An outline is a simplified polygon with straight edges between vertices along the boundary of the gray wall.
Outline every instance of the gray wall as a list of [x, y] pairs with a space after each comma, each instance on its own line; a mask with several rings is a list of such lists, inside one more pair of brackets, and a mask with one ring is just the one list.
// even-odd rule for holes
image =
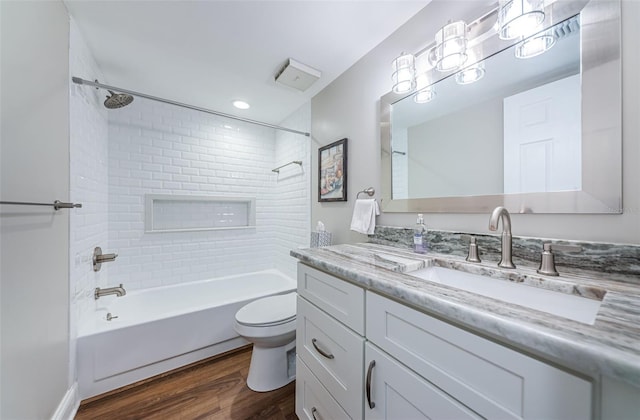
[[[426, 122], [408, 129], [408, 170], [409, 198], [415, 198], [499, 194], [503, 193], [503, 107], [501, 98], [496, 98]], [[442, 159], [443, 155], [452, 159]], [[483, 127], [480, 132], [476, 127]]]
[[[480, 15], [474, 11], [480, 2], [435, 0], [312, 99], [312, 127], [313, 189], [311, 221], [313, 227], [317, 220], [322, 220], [333, 234], [334, 243], [361, 242], [367, 240], [364, 235], [349, 231], [350, 220], [357, 191], [373, 185], [380, 192], [380, 155], [379, 98], [391, 90], [391, 61], [403, 51], [417, 51], [430, 42], [431, 35], [450, 18]], [[624, 213], [620, 215], [526, 215], [516, 214], [512, 216], [514, 235], [638, 244], [640, 240], [640, 118], [640, 82], [637, 77], [640, 63], [640, 49], [636, 46], [640, 35], [640, 1], [622, 0], [623, 126], [623, 197]], [[344, 137], [349, 139], [348, 203], [318, 203], [315, 190], [317, 183], [317, 147]], [[427, 227], [445, 230], [456, 230], [477, 233], [488, 233], [489, 214], [440, 214], [425, 214]], [[377, 219], [378, 225], [397, 226], [412, 226], [415, 222], [415, 214], [384, 213]]]
[[[50, 419], [67, 392], [69, 357], [69, 269], [69, 210], [55, 211], [51, 208], [4, 206], [0, 209], [1, 243], [1, 370], [0, 419]], [[69, 24], [65, 6], [59, 1], [25, 2], [1, 1], [0, 5], [1, 23], [1, 174], [1, 200], [6, 201], [42, 201], [67, 200], [69, 195]]]

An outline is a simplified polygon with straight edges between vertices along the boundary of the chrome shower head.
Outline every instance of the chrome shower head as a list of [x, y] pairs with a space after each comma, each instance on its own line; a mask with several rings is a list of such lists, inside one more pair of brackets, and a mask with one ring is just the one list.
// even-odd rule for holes
[[109, 109], [115, 109], [123, 107], [130, 104], [134, 100], [133, 96], [126, 94], [119, 93], [115, 93], [109, 89], [111, 96], [107, 96], [106, 100], [104, 102], [104, 106]]

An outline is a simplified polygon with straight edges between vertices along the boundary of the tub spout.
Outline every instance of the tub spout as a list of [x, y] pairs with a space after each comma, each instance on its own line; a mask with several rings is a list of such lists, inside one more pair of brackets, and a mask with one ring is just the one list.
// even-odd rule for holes
[[98, 287], [94, 289], [94, 297], [96, 300], [103, 296], [115, 294], [118, 298], [119, 297], [126, 295], [126, 291], [123, 286], [123, 284], [120, 284], [119, 287], [115, 287], [107, 288], [102, 289]]

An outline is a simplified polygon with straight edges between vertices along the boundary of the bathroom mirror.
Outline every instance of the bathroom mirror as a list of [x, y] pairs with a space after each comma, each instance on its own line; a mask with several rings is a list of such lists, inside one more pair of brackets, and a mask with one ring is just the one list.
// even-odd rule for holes
[[427, 103], [415, 103], [413, 92], [407, 96], [390, 93], [381, 98], [382, 210], [389, 212], [487, 212], [500, 205], [515, 213], [620, 213], [622, 208], [621, 133], [620, 1], [556, 1], [545, 8], [546, 19], [540, 33], [553, 35], [556, 44], [543, 54], [525, 59], [515, 57], [516, 42], [502, 41], [494, 31], [486, 27], [495, 23], [495, 10], [477, 20], [485, 25], [469, 25], [469, 32], [480, 30], [485, 33], [469, 52], [484, 70], [484, 77], [475, 83], [458, 84], [454, 73], [429, 72], [436, 97]]

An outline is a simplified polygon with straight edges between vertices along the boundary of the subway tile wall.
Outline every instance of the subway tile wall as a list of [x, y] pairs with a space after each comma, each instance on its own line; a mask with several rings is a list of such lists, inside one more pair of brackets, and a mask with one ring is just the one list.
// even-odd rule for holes
[[408, 198], [409, 194], [408, 186], [409, 182], [408, 175], [408, 141], [407, 130], [393, 132], [393, 144], [391, 157], [392, 161], [392, 186], [393, 198], [398, 199], [404, 199]]
[[[296, 275], [297, 260], [289, 255], [289, 251], [296, 248], [309, 246], [310, 236], [310, 218], [311, 176], [310, 172], [311, 162], [311, 138], [283, 131], [276, 131], [275, 167], [296, 160], [302, 161], [302, 165], [290, 165], [281, 169], [275, 180], [276, 199], [274, 201], [274, 216], [275, 266], [284, 273], [295, 279]], [[309, 101], [280, 124], [287, 127], [306, 132], [310, 131], [311, 119], [311, 106]]]
[[[70, 383], [75, 382], [75, 343], [81, 320], [87, 318], [86, 314], [92, 311], [95, 305], [93, 294], [95, 286], [107, 286], [109, 269], [106, 265], [100, 272], [94, 272], [92, 266], [92, 254], [96, 246], [106, 247], [108, 240], [108, 217], [107, 213], [108, 201], [108, 118], [107, 111], [103, 106], [104, 92], [70, 83], [70, 201], [82, 203], [84, 207], [70, 210], [70, 335], [71, 339], [70, 352]], [[104, 78], [73, 19], [70, 21], [70, 75], [90, 80], [97, 79], [105, 83]]]
[[[295, 266], [287, 252], [308, 240], [308, 191], [297, 191], [304, 186], [308, 190], [309, 178], [307, 172], [292, 173], [284, 170], [279, 174], [270, 171], [293, 156], [298, 160], [309, 155], [309, 139], [300, 135], [284, 136], [271, 129], [230, 120], [198, 112], [136, 98], [130, 106], [109, 112], [109, 160], [108, 249], [119, 254], [117, 261], [110, 268], [110, 282], [123, 283], [128, 290], [154, 287], [266, 269]], [[187, 232], [144, 233], [144, 193], [162, 194], [183, 194], [241, 197], [251, 196], [256, 198], [256, 225], [255, 229]], [[310, 126], [308, 106], [303, 108], [289, 118], [290, 123]]]

